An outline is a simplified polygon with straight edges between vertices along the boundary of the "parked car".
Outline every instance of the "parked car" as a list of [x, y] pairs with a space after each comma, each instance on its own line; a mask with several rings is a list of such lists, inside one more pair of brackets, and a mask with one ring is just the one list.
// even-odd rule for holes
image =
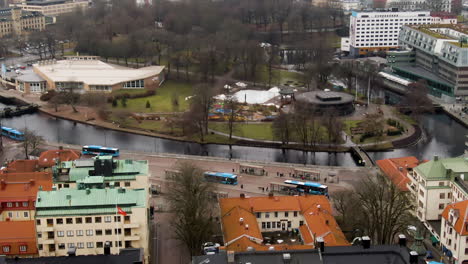
[[207, 242], [203, 244], [203, 253], [206, 255], [210, 255], [216, 253], [220, 252], [219, 251], [220, 244], [211, 242]]
[[26, 66], [20, 66], [20, 69], [26, 69]]

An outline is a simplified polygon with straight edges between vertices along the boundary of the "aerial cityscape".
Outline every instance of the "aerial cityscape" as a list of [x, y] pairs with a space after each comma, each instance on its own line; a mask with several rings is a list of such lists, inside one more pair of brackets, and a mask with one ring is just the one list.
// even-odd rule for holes
[[0, 0], [0, 264], [51, 264], [55, 263], [88, 264], [354, 264], [468, 264], [468, 0]]

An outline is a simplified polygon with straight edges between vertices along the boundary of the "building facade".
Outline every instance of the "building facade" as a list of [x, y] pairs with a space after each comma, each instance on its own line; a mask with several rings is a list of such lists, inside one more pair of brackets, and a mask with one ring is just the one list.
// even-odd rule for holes
[[35, 12], [24, 11], [17, 7], [9, 8], [0, 9], [0, 37], [11, 35], [13, 34], [20, 35], [26, 34], [33, 31], [42, 31], [45, 27], [45, 17], [41, 13]]
[[468, 184], [465, 180], [465, 175], [468, 175], [468, 162], [463, 157], [439, 159], [436, 155], [433, 160], [429, 161], [418, 166], [408, 173], [409, 182], [408, 183], [408, 188], [414, 195], [417, 207], [415, 212], [418, 218], [423, 222], [442, 219], [442, 214], [447, 205], [456, 202], [462, 201], [468, 199]]
[[395, 12], [389, 11], [383, 12], [353, 11], [350, 17], [349, 51], [351, 56], [359, 56], [366, 55], [373, 52], [383, 52], [395, 49], [399, 47], [398, 39], [400, 31], [403, 25], [423, 25], [439, 23], [457, 23], [456, 18], [449, 18], [437, 16], [431, 16], [430, 11], [406, 12]]
[[38, 12], [45, 16], [49, 16], [54, 17], [62, 14], [69, 13], [73, 12], [77, 10], [86, 10], [89, 6], [89, 2], [85, 0], [86, 1], [71, 0], [73, 1], [65, 0], [50, 0], [42, 1], [38, 0], [36, 1], [24, 1], [19, 4], [11, 4], [10, 7], [18, 7], [25, 11]]
[[430, 94], [448, 103], [454, 102], [456, 97], [461, 97], [468, 98], [468, 46], [465, 41], [468, 37], [468, 33], [462, 26], [452, 25], [437, 25], [413, 26], [403, 26], [399, 39], [401, 46], [415, 53], [415, 63], [396, 63], [392, 66], [392, 70], [397, 74], [403, 77], [416, 81], [421, 79], [426, 81], [430, 89]]
[[468, 263], [468, 221], [467, 217], [468, 211], [468, 200], [454, 203], [447, 206], [444, 210], [442, 215], [441, 228], [441, 237], [440, 241], [443, 246], [449, 250], [454, 260], [454, 264], [464, 264]]
[[66, 188], [47, 192], [40, 190], [36, 203], [36, 227], [39, 256], [67, 256], [70, 250], [77, 255], [93, 255], [104, 254], [104, 247], [110, 248], [110, 254], [119, 254], [121, 248], [143, 248], [146, 261], [148, 260], [149, 229], [148, 188], [131, 190], [122, 188], [106, 189], [77, 189]]

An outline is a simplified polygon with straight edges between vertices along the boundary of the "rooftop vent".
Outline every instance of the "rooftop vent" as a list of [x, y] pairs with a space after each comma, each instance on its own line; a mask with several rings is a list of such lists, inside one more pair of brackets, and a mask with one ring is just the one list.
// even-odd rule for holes
[[399, 240], [398, 244], [402, 247], [406, 247], [407, 240], [405, 235], [403, 234], [399, 234], [398, 236]]
[[247, 230], [249, 229], [249, 225], [247, 223], [245, 226], [246, 231]]
[[412, 251], [408, 254], [410, 254], [410, 264], [417, 264], [418, 262], [418, 253], [416, 251]]
[[243, 193], [241, 193], [240, 196], [241, 199], [244, 199], [245, 198], [245, 194]]
[[362, 239], [362, 244], [364, 249], [369, 249], [370, 247], [371, 241], [369, 236], [363, 236]]
[[291, 259], [291, 254], [289, 253], [284, 253], [283, 256], [283, 262], [286, 263], [290, 263]]
[[267, 249], [270, 251], [274, 251], [275, 250], [274, 246], [271, 246]]
[[242, 225], [244, 221], [244, 218], [240, 217], [242, 218], [239, 218], [239, 223]]

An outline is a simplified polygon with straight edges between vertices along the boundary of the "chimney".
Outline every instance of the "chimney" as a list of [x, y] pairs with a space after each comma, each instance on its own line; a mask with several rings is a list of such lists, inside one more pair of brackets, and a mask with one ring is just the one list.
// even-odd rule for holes
[[108, 241], [106, 241], [104, 247], [104, 255], [110, 255], [110, 254], [111, 250], [110, 252], [111, 247], [110, 246], [110, 242]]
[[235, 262], [235, 255], [234, 251], [227, 251], [227, 258], [228, 264], [234, 264]]
[[327, 220], [325, 221], [326, 225], [329, 225], [329, 220]]
[[317, 243], [317, 247], [321, 250], [319, 251], [324, 252], [325, 248], [325, 245], [323, 237], [317, 237], [316, 241]]
[[243, 193], [241, 193], [240, 196], [241, 199], [245, 199], [245, 194]]
[[246, 231], [247, 230], [249, 229], [249, 225], [247, 223], [245, 226]]
[[433, 160], [436, 161], [438, 161], [439, 157], [438, 155], [434, 155], [434, 156]]
[[241, 218], [239, 218], [239, 221], [240, 225], [243, 225], [244, 220], [241, 216]]
[[416, 251], [412, 251], [408, 254], [410, 254], [410, 264], [417, 264], [418, 262], [418, 253]]
[[404, 247], [406, 247], [407, 241], [407, 239], [405, 235], [403, 234], [399, 234], [398, 237], [399, 238], [398, 241], [399, 246]]
[[275, 250], [274, 246], [270, 246], [268, 249], [268, 251], [274, 251]]
[[34, 187], [35, 181], [34, 179], [30, 179], [29, 183], [32, 187], [33, 185]]
[[363, 236], [362, 239], [362, 244], [364, 249], [369, 249], [371, 244], [371, 241], [369, 236]]
[[1, 179], [0, 182], [0, 190], [4, 190], [6, 187], [6, 183], [4, 179]]

